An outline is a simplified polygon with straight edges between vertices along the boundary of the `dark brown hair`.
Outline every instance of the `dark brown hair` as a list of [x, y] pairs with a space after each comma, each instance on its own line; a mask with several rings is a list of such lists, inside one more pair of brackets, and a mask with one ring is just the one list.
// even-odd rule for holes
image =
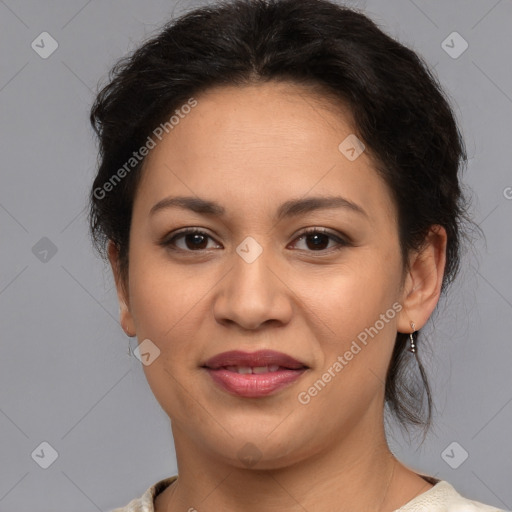
[[[108, 84], [98, 93], [89, 117], [99, 140], [99, 169], [90, 193], [89, 223], [94, 244], [104, 258], [108, 240], [112, 240], [119, 249], [121, 273], [125, 283], [127, 279], [129, 238], [133, 200], [141, 174], [142, 160], [107, 193], [97, 193], [144, 143], [155, 128], [167, 120], [174, 110], [208, 88], [225, 84], [240, 85], [276, 80], [312, 85], [348, 106], [353, 116], [357, 135], [364, 143], [393, 194], [399, 213], [399, 232], [404, 268], [410, 251], [420, 248], [430, 227], [439, 224], [448, 231], [447, 261], [443, 283], [443, 291], [458, 271], [462, 227], [466, 206], [459, 183], [459, 173], [466, 161], [464, 144], [450, 105], [438, 82], [420, 56], [386, 34], [362, 12], [324, 0], [232, 0], [199, 8], [167, 23], [157, 34], [111, 68]], [[422, 385], [418, 387], [409, 374], [408, 334], [397, 333], [395, 346], [388, 370], [385, 393], [387, 404], [401, 424], [431, 425], [432, 394], [422, 365], [418, 360]], [[416, 342], [422, 352], [421, 336]]]

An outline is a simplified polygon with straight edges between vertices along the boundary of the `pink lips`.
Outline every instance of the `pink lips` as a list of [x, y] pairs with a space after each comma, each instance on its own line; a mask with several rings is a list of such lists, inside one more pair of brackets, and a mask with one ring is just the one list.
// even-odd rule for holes
[[282, 353], [269, 350], [263, 350], [251, 353], [239, 351], [230, 351], [219, 354], [209, 359], [203, 366], [207, 370], [213, 381], [223, 389], [238, 396], [249, 397], [261, 397], [270, 395], [287, 386], [298, 379], [308, 367], [290, 356]]

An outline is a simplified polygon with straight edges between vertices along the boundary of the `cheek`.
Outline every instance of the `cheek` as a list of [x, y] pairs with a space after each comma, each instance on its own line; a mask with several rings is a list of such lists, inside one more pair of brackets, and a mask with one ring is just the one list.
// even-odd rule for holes
[[197, 366], [197, 355], [200, 348], [196, 346], [200, 321], [208, 316], [208, 292], [213, 286], [208, 280], [195, 278], [191, 270], [178, 268], [149, 250], [143, 251], [134, 250], [130, 270], [130, 303], [139, 342], [149, 339], [156, 347], [157, 358], [149, 365], [143, 367], [149, 384], [160, 403], [164, 399], [168, 402], [175, 400], [181, 384], [185, 384], [187, 374]]
[[328, 325], [333, 324], [333, 330], [340, 334], [343, 339], [356, 336], [359, 332], [370, 326], [399, 299], [400, 267], [396, 259], [377, 258], [368, 251], [367, 255], [359, 254], [358, 260], [334, 270], [327, 279], [319, 279], [318, 282], [309, 281], [309, 289], [315, 292], [309, 295], [314, 298], [316, 309]]
[[140, 259], [133, 257], [131, 271], [130, 292], [131, 308], [137, 330], [137, 336], [140, 344], [149, 339], [158, 355], [150, 364], [142, 366], [146, 379], [156, 399], [164, 411], [177, 422], [191, 422], [198, 413], [190, 398], [190, 374], [197, 364], [197, 351], [191, 350], [197, 340], [198, 319], [208, 314], [205, 310], [206, 300], [201, 300], [207, 289], [205, 283], [201, 284], [198, 280], [178, 272], [176, 268], [164, 264], [155, 258], [147, 257]]
[[376, 400], [380, 400], [384, 393], [384, 385], [396, 335], [395, 319], [401, 306], [396, 300], [391, 281], [370, 279], [367, 276], [361, 279], [349, 278], [334, 281], [328, 289], [324, 289], [323, 302], [319, 305], [329, 327], [327, 336], [320, 336], [316, 339], [322, 351], [322, 359], [319, 365], [299, 390], [302, 394], [297, 397], [302, 404], [309, 400], [309, 411], [316, 416], [320, 415], [324, 417], [323, 429], [330, 431], [335, 435], [341, 425], [348, 427], [366, 414]]
[[142, 243], [140, 247], [133, 247], [130, 263], [130, 304], [138, 332], [142, 336], [150, 337], [151, 334], [157, 339], [161, 339], [172, 333], [186, 316], [199, 301], [202, 294], [202, 285], [194, 280], [192, 270], [173, 264], [167, 260], [160, 250]]
[[[344, 403], [343, 408], [333, 413], [333, 422], [346, 421], [348, 416], [362, 414], [374, 398], [383, 393], [387, 370], [393, 349], [396, 335], [396, 317], [401, 308], [398, 295], [401, 273], [400, 261], [390, 254], [387, 260], [369, 252], [365, 255], [361, 255], [358, 262], [332, 276], [327, 287], [324, 283], [323, 291], [317, 303], [322, 318], [329, 327], [327, 336], [319, 337], [323, 358], [320, 366], [308, 382], [308, 386], [317, 386], [319, 399], [313, 407], [321, 409], [333, 403]], [[323, 382], [328, 382], [324, 389]]]

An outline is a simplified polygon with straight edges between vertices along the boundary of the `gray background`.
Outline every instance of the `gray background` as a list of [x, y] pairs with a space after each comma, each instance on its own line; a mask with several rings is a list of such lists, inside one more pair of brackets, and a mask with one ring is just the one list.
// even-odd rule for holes
[[[179, 14], [199, 3], [166, 1], [0, 0], [1, 230], [0, 314], [1, 324], [0, 381], [0, 512], [108, 510], [125, 504], [161, 478], [177, 473], [169, 421], [150, 392], [139, 361], [127, 352], [129, 342], [118, 324], [118, 303], [109, 269], [95, 256], [87, 234], [85, 200], [95, 172], [96, 148], [87, 117], [96, 87], [114, 62], [156, 31], [173, 12]], [[467, 256], [459, 280], [428, 327], [432, 356], [428, 365], [439, 413], [433, 430], [423, 445], [391, 428], [390, 445], [402, 460], [416, 469], [450, 481], [463, 495], [507, 509], [512, 508], [512, 382], [511, 375], [512, 287], [510, 222], [512, 211], [511, 137], [512, 93], [511, 51], [512, 45], [512, 0], [448, 1], [374, 0], [351, 3], [366, 10], [385, 30], [420, 53], [433, 68], [451, 98], [465, 136], [470, 160], [464, 182], [474, 190], [474, 217], [486, 234], [487, 246], [480, 240]], [[45, 60], [30, 45], [44, 30], [50, 33], [60, 46]], [[441, 43], [455, 30], [470, 44], [459, 58], [448, 55]], [[50, 449], [39, 446], [45, 440], [59, 455], [47, 470], [35, 462], [50, 457]], [[457, 51], [462, 41], [448, 42]]]

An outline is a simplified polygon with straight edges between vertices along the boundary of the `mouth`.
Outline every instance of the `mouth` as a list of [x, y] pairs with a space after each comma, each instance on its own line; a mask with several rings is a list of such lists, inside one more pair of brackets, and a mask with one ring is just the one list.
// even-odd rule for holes
[[[268, 350], [262, 350], [250, 353], [241, 351], [231, 351], [218, 354], [207, 360], [202, 366], [214, 370], [221, 368], [239, 368], [262, 369], [260, 368], [273, 369], [269, 371], [277, 371], [278, 367], [294, 370], [304, 368], [308, 368], [307, 365], [284, 353]], [[254, 373], [265, 373], [261, 371]]]
[[262, 397], [274, 394], [298, 380], [309, 367], [303, 363], [286, 354], [268, 350], [263, 350], [251, 353], [238, 351], [224, 352], [209, 359], [202, 366], [209, 374], [215, 384], [221, 389], [233, 395], [250, 398]]
[[238, 373], [239, 374], [258, 374], [273, 373], [282, 370], [291, 369], [287, 368], [277, 365], [259, 366], [254, 367], [246, 366], [240, 366], [232, 365], [230, 366], [222, 367], [229, 371]]

